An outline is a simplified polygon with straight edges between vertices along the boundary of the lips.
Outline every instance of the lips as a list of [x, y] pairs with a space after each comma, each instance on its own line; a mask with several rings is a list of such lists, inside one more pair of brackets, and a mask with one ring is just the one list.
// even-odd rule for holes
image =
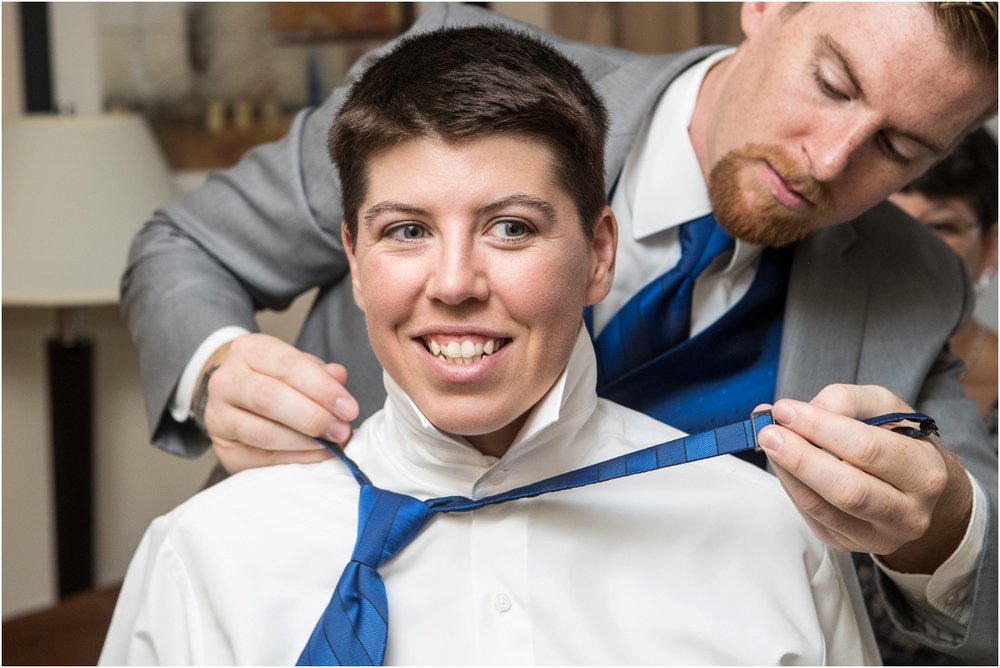
[[426, 350], [436, 357], [448, 363], [459, 365], [469, 365], [477, 363], [485, 357], [492, 355], [508, 343], [510, 339], [502, 338], [474, 337], [441, 337], [425, 336], [421, 338]]
[[814, 203], [804, 194], [792, 186], [771, 163], [765, 160], [764, 162], [767, 181], [774, 197], [785, 206], [793, 210], [807, 212], [815, 207]]

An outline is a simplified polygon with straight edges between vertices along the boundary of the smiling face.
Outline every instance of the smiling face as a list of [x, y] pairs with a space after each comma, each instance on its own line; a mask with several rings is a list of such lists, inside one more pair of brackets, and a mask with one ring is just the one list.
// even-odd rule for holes
[[[553, 178], [552, 154], [542, 143], [510, 135], [496, 135], [461, 143], [449, 143], [434, 139], [413, 139], [375, 154], [368, 162], [368, 185], [359, 213], [357, 238], [348, 254], [356, 302], [365, 313], [372, 346], [383, 367], [438, 429], [464, 436], [484, 454], [503, 455], [533, 407], [561, 375], [581, 327], [583, 306], [602, 300], [611, 286], [617, 229], [609, 208], [602, 211], [591, 240], [584, 232], [574, 203]], [[345, 231], [344, 248], [352, 246]]]
[[810, 3], [796, 10], [779, 3], [746, 3], [741, 16], [746, 39], [737, 52], [710, 69], [700, 94], [690, 129], [693, 144], [709, 186], [710, 198], [720, 224], [736, 236], [759, 244], [785, 245], [820, 227], [848, 221], [878, 203], [921, 173], [996, 103], [996, 71], [953, 55], [938, 35], [931, 12], [918, 4], [886, 3]]

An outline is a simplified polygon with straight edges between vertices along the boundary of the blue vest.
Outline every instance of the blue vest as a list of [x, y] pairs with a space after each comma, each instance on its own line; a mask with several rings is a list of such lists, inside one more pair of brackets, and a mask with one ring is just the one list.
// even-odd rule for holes
[[598, 375], [597, 390], [600, 396], [624, 405], [691, 433], [697, 433], [745, 419], [757, 404], [773, 402], [780, 348], [787, 283], [793, 246], [780, 249], [765, 248], [757, 273], [747, 294], [728, 312], [704, 331], [611, 382]]

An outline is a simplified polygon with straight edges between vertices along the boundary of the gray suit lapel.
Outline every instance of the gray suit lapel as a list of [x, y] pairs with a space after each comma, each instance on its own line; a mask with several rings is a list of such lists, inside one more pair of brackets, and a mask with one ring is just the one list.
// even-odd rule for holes
[[852, 267], [852, 252], [857, 236], [851, 222], [818, 231], [799, 243], [795, 251], [789, 283], [775, 397], [790, 397], [809, 401], [826, 384], [838, 382], [852, 383], [856, 381], [868, 309], [868, 287], [863, 273]]

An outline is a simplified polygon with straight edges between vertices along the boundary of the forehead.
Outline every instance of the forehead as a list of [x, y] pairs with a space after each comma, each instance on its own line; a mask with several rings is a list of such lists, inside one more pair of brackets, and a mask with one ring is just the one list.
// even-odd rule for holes
[[787, 24], [811, 52], [823, 52], [825, 44], [834, 44], [851, 68], [870, 106], [885, 115], [887, 123], [920, 133], [932, 139], [941, 146], [949, 147], [978, 119], [995, 105], [997, 93], [996, 70], [985, 65], [973, 63], [951, 52], [929, 9], [919, 3], [812, 3], [790, 17]]
[[497, 134], [469, 140], [449, 141], [437, 137], [411, 139], [384, 149], [371, 156], [368, 162], [368, 189], [366, 201], [388, 197], [403, 197], [456, 205], [494, 199], [499, 196], [518, 192], [553, 199], [567, 197], [554, 178], [554, 154], [544, 142], [511, 134]]

